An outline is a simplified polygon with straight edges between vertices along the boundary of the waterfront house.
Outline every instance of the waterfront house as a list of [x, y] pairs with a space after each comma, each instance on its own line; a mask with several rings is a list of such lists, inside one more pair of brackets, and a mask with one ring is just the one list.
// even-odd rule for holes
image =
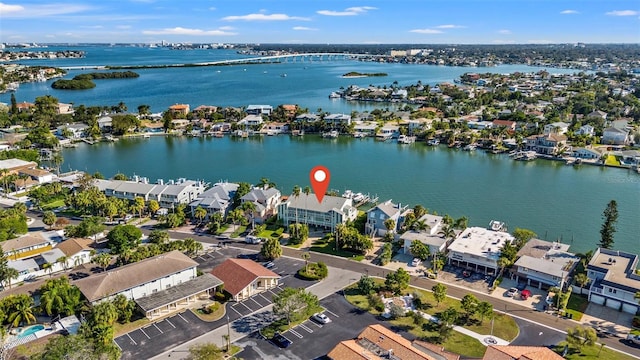
[[591, 281], [591, 285], [589, 289], [589, 301], [597, 304], [602, 305], [631, 314], [635, 314], [640, 310], [640, 306], [637, 299], [634, 298], [635, 294], [640, 291], [640, 274], [635, 273], [638, 266], [638, 255], [625, 252], [598, 248], [587, 265], [587, 276]]
[[387, 124], [380, 128], [376, 134], [376, 138], [380, 139], [385, 140], [393, 138], [397, 138], [399, 134], [399, 127], [400, 126], [396, 125]]
[[265, 124], [262, 128], [261, 132], [270, 135], [280, 134], [285, 133], [289, 131], [289, 126], [287, 123], [277, 122], [271, 122], [266, 124]]
[[548, 134], [541, 135], [534, 135], [530, 136], [525, 139], [526, 143], [525, 144], [526, 150], [534, 151], [540, 154], [547, 155], [559, 155], [561, 151], [566, 148], [567, 136], [553, 133]]
[[408, 133], [411, 134], [415, 134], [421, 132], [421, 131], [430, 129], [433, 121], [432, 119], [420, 118], [416, 119], [415, 119], [407, 121], [408, 129]]
[[255, 210], [250, 218], [257, 223], [262, 223], [267, 219], [277, 213], [277, 208], [280, 203], [281, 193], [278, 189], [271, 187], [266, 189], [260, 188], [252, 188], [248, 193], [241, 197], [241, 203], [249, 202], [254, 204]]
[[600, 152], [595, 149], [591, 148], [574, 148], [573, 151], [572, 156], [582, 159], [599, 159], [602, 155]]
[[626, 129], [621, 129], [613, 127], [609, 127], [603, 130], [603, 135], [601, 139], [601, 144], [612, 145], [627, 145], [629, 142], [629, 131]]
[[36, 162], [20, 160], [21, 159], [11, 158], [13, 159], [0, 160], [0, 170], [5, 170], [7, 171], [6, 175], [17, 174], [21, 171], [27, 169], [32, 169], [38, 167]]
[[56, 133], [58, 136], [65, 137], [65, 133], [69, 134], [68, 138], [73, 139], [80, 139], [84, 137], [88, 128], [88, 125], [80, 123], [73, 123], [71, 124], [62, 125], [57, 128]]
[[245, 113], [251, 115], [256, 115], [260, 116], [264, 115], [266, 116], [270, 116], [273, 111], [273, 107], [270, 105], [250, 105], [245, 109]]
[[239, 125], [250, 126], [256, 126], [261, 125], [264, 121], [262, 117], [262, 115], [250, 114], [246, 116], [243, 119], [238, 122]]
[[267, 291], [278, 286], [279, 284], [280, 275], [277, 274], [258, 263], [252, 260], [246, 259], [228, 259], [211, 270], [212, 275], [224, 282], [224, 291], [230, 294], [234, 301], [241, 301], [259, 293]]
[[346, 114], [330, 114], [323, 117], [324, 122], [333, 126], [347, 125], [347, 126], [351, 124], [351, 116]]
[[112, 128], [112, 117], [108, 116], [101, 116], [97, 121], [99, 127], [102, 132], [110, 132]]
[[298, 106], [294, 104], [283, 104], [285, 105], [281, 105], [286, 117], [289, 119], [293, 118], [295, 116], [298, 109]]
[[[400, 223], [399, 219], [403, 209], [400, 204], [395, 204], [390, 200], [388, 200], [379, 204], [367, 211], [367, 220], [365, 224], [365, 234], [373, 236], [384, 236], [389, 231], [396, 233], [399, 227]], [[390, 219], [395, 223], [393, 228], [389, 229], [385, 226], [385, 222]]]
[[553, 122], [555, 123], [546, 124], [543, 129], [545, 135], [546, 134], [561, 134], [559, 135], [565, 134], [568, 130], [570, 124], [563, 122]]
[[182, 117], [182, 118], [187, 116], [186, 115], [190, 112], [190, 106], [187, 104], [174, 104], [169, 107], [169, 111], [175, 116]]
[[301, 123], [311, 123], [315, 122], [319, 119], [318, 115], [310, 113], [305, 113], [297, 116], [296, 115], [295, 121]]
[[285, 226], [296, 222], [327, 229], [334, 230], [336, 225], [355, 220], [357, 216], [357, 210], [353, 205], [352, 199], [342, 197], [325, 195], [321, 203], [317, 199], [314, 193], [306, 194], [302, 193], [298, 196], [291, 195], [278, 206], [278, 220], [282, 221]]
[[151, 200], [157, 200], [161, 207], [171, 209], [180, 204], [189, 204], [205, 191], [205, 184], [200, 181], [187, 180], [182, 178], [175, 181], [171, 180], [165, 185], [163, 180], [159, 180], [157, 184], [150, 184], [146, 178], [138, 178], [137, 181], [104, 180], [98, 179], [94, 181], [95, 185], [108, 196], [112, 196], [120, 199], [133, 200], [137, 197], [141, 197], [147, 202]]
[[512, 242], [515, 238], [510, 234], [503, 231], [483, 228], [479, 227], [469, 227], [456, 237], [448, 248], [449, 252], [448, 255], [449, 263], [454, 265], [471, 269], [478, 272], [482, 272], [486, 274], [497, 274], [498, 266], [497, 261], [500, 255], [502, 246], [507, 242]]
[[205, 117], [214, 113], [217, 112], [218, 108], [217, 106], [199, 105], [201, 106], [196, 107], [193, 111], [195, 113], [200, 117]]
[[35, 108], [35, 104], [27, 102], [21, 102], [16, 104], [19, 113], [31, 113]]
[[50, 172], [45, 170], [34, 168], [29, 169], [24, 169], [19, 171], [19, 174], [26, 176], [32, 180], [37, 184], [49, 183], [53, 181], [54, 175]]
[[400, 240], [403, 245], [405, 254], [409, 254], [411, 244], [414, 240], [418, 240], [429, 247], [431, 254], [436, 254], [434, 253], [445, 251], [450, 242], [439, 233], [442, 228], [443, 222], [443, 217], [430, 214], [426, 214], [419, 218], [415, 223], [414, 229], [407, 231], [400, 236]]
[[550, 242], [538, 239], [530, 239], [519, 251], [517, 255], [518, 259], [515, 263], [511, 278], [518, 282], [522, 281], [526, 282], [528, 286], [536, 287], [545, 290], [551, 287], [563, 287], [567, 282], [568, 277], [580, 260], [575, 254], [568, 252], [569, 245], [557, 242]]
[[327, 358], [331, 360], [369, 360], [373, 359], [378, 360], [384, 359], [429, 360], [459, 360], [459, 355], [445, 351], [442, 347], [417, 340], [411, 342], [380, 324], [373, 324], [364, 329], [355, 339], [344, 340], [339, 343], [327, 354]]
[[172, 251], [77, 280], [73, 282], [92, 305], [111, 299], [121, 294], [127, 298], [135, 301], [147, 318], [152, 319], [183, 309], [199, 299], [210, 297], [212, 290], [222, 285], [222, 281], [211, 274], [197, 276], [197, 263], [179, 251]]
[[201, 207], [207, 211], [207, 218], [214, 213], [219, 213], [225, 216], [228, 211], [239, 185], [235, 183], [223, 182], [214, 184], [214, 186], [197, 196], [189, 205], [190, 206], [192, 214], [197, 207]]
[[365, 134], [365, 136], [374, 136], [376, 130], [378, 126], [377, 123], [373, 122], [357, 122], [354, 127], [354, 131], [357, 133]]

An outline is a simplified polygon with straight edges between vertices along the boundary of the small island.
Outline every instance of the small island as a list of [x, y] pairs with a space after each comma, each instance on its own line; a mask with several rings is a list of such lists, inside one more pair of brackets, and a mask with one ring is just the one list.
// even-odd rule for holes
[[100, 79], [114, 79], [135, 78], [139, 77], [139, 74], [131, 71], [126, 71], [122, 72], [109, 72], [101, 73], [97, 72], [77, 75], [71, 80], [60, 79], [52, 83], [51, 88], [63, 90], [82, 90], [94, 88], [97, 85], [91, 80]]
[[369, 77], [381, 77], [389, 75], [386, 73], [362, 73], [353, 71], [342, 75], [343, 78], [350, 78]]

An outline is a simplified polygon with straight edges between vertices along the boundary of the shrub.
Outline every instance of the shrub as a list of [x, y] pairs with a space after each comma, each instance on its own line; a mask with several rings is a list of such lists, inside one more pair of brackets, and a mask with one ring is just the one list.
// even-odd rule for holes
[[297, 275], [302, 278], [308, 280], [318, 280], [326, 278], [328, 274], [328, 270], [327, 265], [321, 262], [316, 263], [310, 263], [305, 267], [298, 270]]
[[425, 320], [425, 318], [418, 312], [411, 312], [406, 315], [408, 315], [412, 317], [414, 324], [420, 327], [424, 324]]
[[371, 293], [367, 295], [367, 299], [369, 304], [369, 307], [374, 309], [380, 312], [384, 311], [384, 304], [380, 296], [374, 293]]

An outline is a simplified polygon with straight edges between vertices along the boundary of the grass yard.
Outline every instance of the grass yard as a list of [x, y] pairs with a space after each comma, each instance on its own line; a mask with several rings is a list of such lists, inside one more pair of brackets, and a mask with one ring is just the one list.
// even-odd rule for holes
[[63, 199], [59, 199], [57, 200], [56, 200], [46, 204], [43, 204], [41, 207], [43, 211], [45, 211], [55, 209], [66, 205]]
[[144, 326], [150, 324], [150, 320], [145, 317], [130, 322], [125, 324], [121, 324], [117, 322], [114, 325], [114, 338], [127, 333], [136, 329]]
[[247, 227], [243, 225], [239, 225], [241, 226], [237, 226], [235, 230], [231, 235], [231, 238], [235, 238], [241, 236], [239, 235], [245, 232]]
[[571, 314], [572, 318], [577, 321], [580, 321], [588, 305], [588, 301], [587, 297], [577, 294], [572, 293], [569, 298], [566, 310], [566, 314], [567, 313]]
[[264, 230], [257, 234], [258, 237], [268, 238], [279, 239], [284, 231], [284, 228], [278, 228], [275, 230], [270, 230], [268, 229]]
[[354, 253], [349, 251], [341, 250], [335, 250], [335, 241], [330, 241], [325, 243], [323, 242], [316, 242], [310, 247], [310, 251], [318, 252], [320, 253], [329, 254], [351, 259], [359, 262], [364, 260], [364, 255]]
[[[622, 360], [632, 360], [636, 358], [621, 353], [612, 349], [606, 347], [606, 346], [601, 349], [600, 345], [593, 345], [591, 346], [585, 346], [580, 353], [571, 349], [565, 357], [565, 359], [574, 360], [589, 360], [593, 359]], [[562, 354], [564, 347], [566, 343], [561, 341], [553, 350], [560, 354]]]
[[190, 309], [191, 312], [199, 318], [204, 321], [209, 322], [215, 321], [221, 318], [226, 314], [226, 308], [223, 304], [216, 302], [208, 305], [213, 311], [207, 315], [201, 308], [195, 309]]
[[608, 155], [606, 160], [605, 161], [605, 165], [614, 166], [619, 166], [621, 165], [618, 159], [613, 155]]

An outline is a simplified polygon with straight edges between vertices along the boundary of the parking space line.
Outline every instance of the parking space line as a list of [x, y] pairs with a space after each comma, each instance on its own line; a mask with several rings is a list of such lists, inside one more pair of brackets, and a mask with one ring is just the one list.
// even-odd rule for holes
[[327, 309], [325, 309], [325, 311], [338, 318], [339, 316], [336, 314]]
[[169, 319], [165, 319], [165, 321], [166, 321], [175, 329], [176, 328], [175, 325], [170, 322]]
[[117, 343], [117, 340], [116, 342], [114, 338], [114, 342], [118, 348], [122, 351], [123, 350], [121, 346]]
[[299, 323], [299, 327], [300, 327], [310, 333], [313, 333], [313, 330], [308, 327], [303, 324], [305, 323], [301, 323], [300, 325]]
[[295, 331], [296, 330], [290, 329], [289, 332], [301, 339], [303, 338], [303, 336]]
[[315, 321], [310, 321], [311, 324], [313, 324], [319, 328], [321, 328], [324, 326], [320, 324]]
[[145, 329], [140, 328], [139, 330], [149, 339], [150, 339], [150, 336], [143, 330]]
[[133, 344], [133, 345], [137, 345], [137, 342], [134, 340], [133, 339], [130, 335], [129, 333], [125, 334], [128, 336], [130, 340]]
[[232, 306], [230, 308], [234, 311], [239, 315], [242, 317], [243, 315], [237, 310]]
[[154, 327], [162, 334], [163, 332], [157, 325], [156, 323], [153, 323]]
[[190, 322], [186, 319], [179, 313], [180, 314], [177, 314], [179, 317], [187, 323], [188, 323]]
[[270, 305], [271, 301], [269, 300], [261, 294], [258, 294], [258, 295], [268, 302]]
[[247, 309], [251, 312], [255, 311], [251, 309], [251, 308], [244, 304], [244, 302], [240, 302], [242, 303], [238, 303], [240, 304], [247, 308]]
[[262, 305], [253, 298], [250, 299], [258, 305], [258, 306], [263, 307], [263, 305]]

